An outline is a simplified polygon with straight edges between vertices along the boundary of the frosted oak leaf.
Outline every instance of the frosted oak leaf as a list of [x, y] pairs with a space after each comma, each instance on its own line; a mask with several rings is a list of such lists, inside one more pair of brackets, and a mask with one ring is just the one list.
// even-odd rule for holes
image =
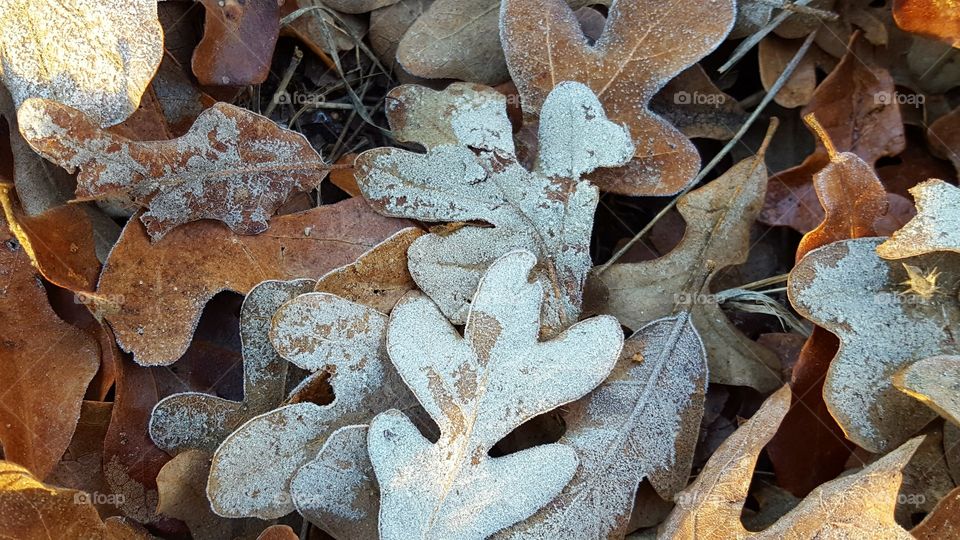
[[[596, 172], [590, 177], [601, 189], [629, 195], [668, 195], [680, 191], [694, 179], [701, 162], [696, 148], [679, 130], [649, 109], [649, 102], [666, 83], [717, 47], [732, 28], [736, 12], [733, 0], [668, 1], [658, 0], [616, 0], [611, 4], [604, 32], [593, 46], [589, 44], [572, 9], [561, 0], [504, 0], [500, 10], [501, 39], [509, 70], [521, 96], [525, 114], [542, 116], [548, 94], [563, 81], [577, 81], [590, 86], [612, 121], [627, 125], [637, 148], [626, 167]], [[684, 106], [683, 97], [675, 97], [675, 104]]]
[[540, 306], [544, 296], [542, 283], [528, 280], [537, 258], [529, 252], [513, 251], [491, 265], [478, 286], [462, 337], [427, 296], [412, 292], [393, 309], [388, 329], [387, 346], [392, 363], [441, 431], [438, 442], [432, 444], [402, 412], [393, 409], [376, 416], [369, 426], [368, 451], [381, 491], [379, 530], [382, 539], [419, 538], [455, 539], [484, 538], [527, 517], [554, 498], [575, 474], [579, 462], [575, 448], [560, 444], [541, 445], [496, 459], [487, 454], [494, 444], [528, 419], [581, 397], [602, 382], [613, 367], [624, 341], [616, 319], [603, 315], [577, 323], [550, 341], [538, 342]]
[[81, 110], [92, 117], [94, 123], [105, 127], [120, 123], [137, 110], [142, 95], [154, 76], [163, 56], [163, 30], [158, 19], [156, 0], [6, 0], [0, 4], [0, 24], [5, 29], [0, 36], [0, 77], [19, 108], [28, 98], [47, 98]]
[[[331, 434], [342, 426], [366, 424], [378, 413], [394, 407], [407, 409], [416, 403], [387, 359], [385, 339], [387, 316], [376, 310], [320, 291], [299, 295], [279, 308], [274, 316], [270, 336], [272, 344], [280, 356], [317, 376], [329, 375], [329, 384], [334, 394], [333, 401], [325, 405], [299, 400], [252, 418], [229, 436], [214, 454], [207, 491], [213, 510], [224, 517], [258, 517], [262, 519], [279, 518], [295, 509], [290, 494], [290, 481], [296, 471], [313, 459]], [[312, 376], [302, 384], [311, 384]]]
[[559, 442], [575, 449], [581, 462], [574, 477], [558, 497], [528, 519], [498, 534], [496, 539], [589, 538], [622, 538], [626, 533], [639, 482], [647, 476], [663, 498], [668, 500], [686, 485], [703, 414], [707, 370], [706, 353], [688, 312], [649, 323], [626, 341], [620, 358], [610, 377], [584, 398], [568, 406], [564, 419], [568, 429]]
[[289, 281], [264, 281], [252, 289], [245, 298], [241, 308], [240, 335], [243, 347], [244, 400], [237, 402], [198, 392], [179, 393], [162, 399], [153, 409], [150, 420], [149, 430], [152, 440], [162, 449], [173, 455], [186, 450], [202, 450], [209, 453], [214, 451], [227, 436], [248, 419], [276, 408], [285, 398], [288, 363], [277, 354], [269, 340], [268, 334], [274, 313], [281, 305], [299, 295], [310, 291], [316, 283], [312, 280], [301, 279]]
[[[525, 170], [517, 161], [504, 96], [487, 87], [457, 83], [440, 93], [417, 86], [400, 86], [388, 95], [387, 116], [398, 140], [418, 142], [426, 146], [426, 155], [395, 148], [379, 148], [362, 153], [357, 159], [357, 180], [364, 197], [382, 214], [431, 222], [472, 222], [442, 234], [428, 234], [416, 240], [408, 250], [410, 272], [420, 288], [436, 302], [446, 316], [458, 324], [465, 320], [479, 278], [492, 261], [512, 250], [525, 249], [538, 255], [537, 276], [546, 292], [542, 322], [548, 335], [574, 323], [580, 315], [583, 285], [590, 266], [589, 243], [593, 216], [598, 200], [597, 189], [579, 178], [598, 167], [619, 165], [628, 160], [633, 148], [626, 129], [607, 120], [599, 103], [588, 88], [578, 83], [559, 84], [544, 104], [540, 126], [540, 151], [534, 171]], [[472, 223], [483, 222], [492, 226], [480, 226]]]
[[282, 128], [263, 116], [225, 103], [219, 103], [201, 113], [187, 133], [178, 139], [145, 142], [135, 141], [99, 128], [91, 119], [79, 111], [49, 100], [30, 99], [19, 108], [18, 117], [21, 133], [36, 152], [71, 172], [79, 169], [76, 196], [81, 199], [112, 197], [127, 198], [148, 209], [140, 218], [154, 242], [178, 225], [201, 219], [217, 219], [239, 234], [257, 234], [266, 231], [270, 217], [291, 195], [315, 188], [327, 174], [328, 167], [302, 134]]
[[885, 259], [899, 259], [936, 251], [952, 251], [960, 253], [960, 188], [940, 180], [932, 179], [921, 183], [909, 190], [916, 200], [918, 210], [918, 214], [902, 228], [894, 233], [890, 239], [877, 247], [878, 254]]
[[[960, 273], [960, 253], [939, 252], [893, 261], [882, 260], [875, 251], [885, 238], [863, 238], [836, 242], [810, 252], [794, 268], [787, 282], [790, 302], [801, 315], [838, 336], [841, 345], [827, 372], [823, 394], [829, 410], [850, 440], [873, 452], [886, 451], [900, 444], [936, 416], [933, 412], [894, 387], [890, 379], [897, 371], [922, 358], [960, 353], [956, 336], [960, 334]], [[936, 283], [941, 292], [926, 296], [904, 291], [908, 275], [904, 264], [919, 268], [943, 270]]]

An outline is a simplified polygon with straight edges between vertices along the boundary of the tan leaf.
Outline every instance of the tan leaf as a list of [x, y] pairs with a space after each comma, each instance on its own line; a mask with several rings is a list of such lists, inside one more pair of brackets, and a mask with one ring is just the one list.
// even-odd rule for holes
[[957, 389], [960, 384], [960, 356], [936, 356], [918, 361], [897, 372], [893, 377], [893, 384], [900, 390], [924, 403], [954, 424], [960, 426], [960, 394]]
[[[781, 90], [776, 95], [773, 101], [786, 108], [794, 108], [807, 105], [812, 98], [817, 85], [816, 70], [818, 65], [826, 65], [828, 73], [835, 66], [830, 63], [830, 57], [817, 47], [813, 47], [802, 59]], [[768, 36], [759, 42], [758, 51], [758, 60], [762, 85], [767, 92], [781, 75], [802, 44], [801, 40], [788, 40], [775, 36]]]
[[4, 336], [0, 343], [0, 378], [3, 382], [3, 390], [0, 394], [0, 437], [4, 458], [24, 466], [41, 480], [52, 471], [69, 445], [78, 421], [83, 397], [99, 366], [99, 346], [91, 336], [60, 319], [51, 307], [45, 290], [24, 248], [9, 231], [7, 223], [0, 218], [0, 275], [4, 284], [0, 291], [0, 335]]
[[0, 76], [19, 108], [28, 98], [47, 98], [78, 109], [91, 116], [96, 125], [109, 126], [121, 122], [136, 110], [141, 97], [157, 70], [163, 54], [163, 32], [157, 17], [156, 0], [67, 0], [55, 3], [34, 0], [10, 0], [0, 5], [0, 24], [5, 30], [0, 37]]
[[400, 0], [323, 0], [323, 3], [329, 7], [340, 12], [354, 14], [367, 13], [377, 9], [392, 5]]
[[686, 485], [702, 418], [707, 370], [706, 353], [687, 312], [676, 316], [657, 320], [645, 326], [625, 342], [620, 358], [609, 378], [584, 398], [568, 406], [565, 420], [567, 431], [559, 442], [575, 449], [581, 460], [577, 472], [558, 497], [528, 519], [498, 534], [495, 538], [620, 538], [626, 533], [638, 486], [644, 477], [648, 477], [661, 495], [668, 499]]
[[514, 249], [527, 249], [539, 254], [538, 276], [549, 296], [543, 306], [545, 333], [555, 332], [576, 321], [580, 313], [584, 280], [590, 267], [589, 239], [593, 213], [598, 201], [597, 189], [578, 177], [598, 167], [624, 163], [633, 150], [624, 128], [607, 121], [598, 102], [587, 87], [573, 82], [558, 86], [544, 105], [540, 126], [540, 151], [534, 171], [528, 171], [516, 161], [511, 126], [505, 111], [504, 96], [490, 88], [456, 83], [442, 93], [415, 86], [400, 86], [388, 96], [388, 115], [399, 140], [414, 140], [426, 146], [426, 155], [395, 148], [380, 148], [365, 152], [357, 159], [357, 179], [363, 194], [374, 208], [387, 215], [430, 221], [485, 222], [494, 227], [465, 226], [421, 237], [412, 244], [408, 253], [411, 276], [451, 320], [461, 324], [467, 315], [468, 303], [484, 270], [494, 259]]
[[233, 0], [201, 0], [205, 8], [204, 33], [194, 52], [192, 63], [193, 71], [201, 85], [240, 86], [263, 83], [268, 76], [274, 48], [279, 34], [279, 6], [283, 3], [270, 0], [253, 1]]
[[151, 413], [149, 428], [151, 438], [158, 447], [172, 454], [178, 454], [186, 450], [201, 450], [211, 454], [227, 436], [252, 417], [265, 413], [279, 406], [286, 396], [287, 362], [278, 355], [271, 344], [268, 335], [274, 314], [281, 305], [297, 296], [313, 289], [315, 281], [307, 279], [287, 281], [264, 281], [249, 291], [241, 307], [240, 336], [243, 346], [244, 399], [239, 402], [197, 392], [178, 393], [160, 400]]
[[709, 288], [711, 279], [720, 269], [745, 262], [750, 244], [750, 227], [762, 204], [766, 172], [762, 153], [753, 158], [742, 161], [719, 178], [681, 197], [677, 206], [687, 225], [683, 239], [670, 253], [657, 259], [636, 263], [614, 264], [599, 276], [609, 289], [609, 299], [604, 311], [615, 316], [627, 327], [638, 329], [647, 322], [673, 314], [689, 312], [706, 348], [711, 383], [746, 385], [765, 392], [780, 384], [776, 356], [769, 350], [746, 337], [727, 319]]
[[408, 225], [407, 221], [384, 218], [371, 211], [362, 199], [351, 199], [334, 205], [315, 208], [302, 213], [275, 217], [270, 231], [256, 236], [236, 236], [221, 224], [207, 221], [195, 222], [174, 229], [162, 241], [152, 244], [140, 219], [130, 219], [102, 272], [97, 292], [100, 297], [118, 300], [118, 309], [104, 314], [116, 333], [118, 343], [143, 365], [168, 365], [181, 356], [186, 349], [203, 307], [217, 292], [229, 290], [245, 294], [262, 280], [313, 277], [349, 263], [384, 239]]
[[440, 429], [439, 441], [432, 444], [404, 414], [394, 409], [377, 415], [370, 424], [367, 448], [381, 489], [380, 538], [482, 538], [530, 516], [559, 493], [576, 471], [578, 460], [575, 449], [563, 444], [542, 445], [497, 459], [487, 456], [494, 444], [524, 422], [541, 413], [580, 398], [603, 381], [615, 363], [623, 343], [621, 329], [613, 317], [600, 316], [577, 323], [551, 341], [538, 342], [540, 305], [544, 298], [542, 284], [527, 279], [537, 260], [532, 253], [520, 251], [506, 254], [488, 268], [473, 299], [463, 338], [428, 297], [412, 292], [392, 310], [386, 344], [393, 364]]
[[230, 435], [217, 450], [213, 459], [207, 491], [215, 513], [228, 517], [256, 516], [264, 520], [280, 517], [295, 509], [289, 491], [291, 478], [298, 469], [314, 458], [330, 434], [341, 427], [369, 422], [372, 416], [391, 407], [408, 408], [414, 401], [387, 360], [384, 340], [387, 316], [373, 309], [347, 301], [331, 294], [315, 292], [299, 296], [282, 306], [274, 316], [271, 340], [279, 355], [307, 371], [329, 373], [329, 383], [336, 397], [332, 403], [320, 405], [307, 401], [289, 404], [253, 418]]
[[916, 202], [918, 213], [916, 217], [899, 230], [893, 233], [892, 237], [877, 248], [877, 254], [886, 259], [900, 259], [937, 251], [951, 251], [960, 253], [960, 188], [939, 180], [932, 179], [921, 183], [909, 190]]
[[788, 513], [762, 532], [747, 531], [739, 520], [757, 460], [763, 446], [774, 434], [790, 403], [790, 391], [784, 387], [768, 399], [757, 413], [722, 444], [709, 460], [695, 482], [675, 497], [677, 505], [658, 533], [658, 538], [747, 538], [766, 539], [789, 538], [912, 538], [894, 520], [894, 512], [903, 469], [922, 440], [913, 439], [857, 473], [844, 476], [820, 486]]
[[[851, 441], [873, 452], [889, 450], [904, 441], [935, 416], [933, 412], [896, 389], [891, 382], [891, 375], [919, 358], [960, 352], [955, 336], [960, 332], [960, 273], [960, 253], [945, 252], [889, 262], [877, 256], [876, 249], [883, 238], [863, 238], [836, 242], [810, 252], [793, 268], [788, 283], [788, 291], [792, 305], [803, 316], [838, 336], [841, 345], [827, 372], [823, 394], [830, 411]], [[934, 291], [929, 290], [929, 272], [937, 268], [942, 269]]]
[[153, 240], [158, 240], [176, 226], [195, 220], [208, 218], [222, 221], [238, 234], [257, 234], [267, 229], [269, 218], [293, 193], [314, 189], [325, 176], [328, 168], [302, 134], [281, 128], [266, 118], [235, 106], [219, 103], [201, 113], [189, 132], [178, 139], [148, 142], [133, 141], [100, 129], [80, 112], [52, 101], [29, 100], [17, 111], [21, 132], [37, 152], [72, 172], [79, 168], [77, 196], [83, 198], [124, 196], [149, 209], [141, 218]]
[[690, 183], [698, 171], [700, 162], [696, 148], [677, 129], [649, 110], [649, 101], [669, 80], [717, 47], [733, 26], [735, 10], [732, 0], [708, 0], [695, 2], [650, 0], [616, 0], [611, 6], [604, 33], [594, 46], [589, 45], [572, 10], [560, 0], [506, 0], [500, 9], [501, 37], [511, 75], [519, 90], [526, 114], [537, 115], [552, 89], [563, 81], [581, 81], [594, 91], [611, 121], [628, 126], [636, 147], [634, 158], [626, 167], [594, 173], [591, 178], [601, 189], [629, 195], [668, 195], [678, 192]]
[[931, 149], [937, 154], [950, 160], [958, 173], [960, 173], [960, 153], [957, 149], [960, 145], [960, 106], [949, 113], [941, 117], [928, 127], [927, 134]]
[[357, 258], [356, 262], [329, 272], [318, 280], [315, 288], [316, 292], [326, 292], [354, 302], [365, 305], [384, 313], [389, 313], [398, 300], [409, 291], [417, 288], [408, 270], [407, 252], [411, 244], [426, 233], [420, 229], [411, 227], [400, 231]]
[[378, 9], [370, 13], [370, 21], [369, 34], [371, 47], [381, 62], [389, 68], [400, 69], [396, 59], [397, 50], [402, 39], [410, 27], [428, 8], [434, 0], [401, 0], [385, 8]]
[[299, 540], [300, 536], [294, 532], [290, 526], [286, 525], [272, 525], [263, 531], [257, 538], [257, 540]]
[[10, 539], [55, 540], [67, 538], [81, 540], [100, 540], [104, 537], [105, 529], [95, 507], [90, 503], [89, 498], [84, 492], [70, 489], [63, 489], [43, 484], [26, 469], [10, 461], [0, 460], [0, 534]]
[[200, 450], [186, 450], [176, 456], [164, 465], [157, 475], [156, 482], [159, 495], [158, 512], [185, 521], [194, 538], [209, 540], [231, 540], [239, 538], [253, 538], [266, 528], [268, 523], [260, 520], [250, 519], [239, 520], [222, 518], [211, 511], [205, 491], [210, 465], [210, 454]]

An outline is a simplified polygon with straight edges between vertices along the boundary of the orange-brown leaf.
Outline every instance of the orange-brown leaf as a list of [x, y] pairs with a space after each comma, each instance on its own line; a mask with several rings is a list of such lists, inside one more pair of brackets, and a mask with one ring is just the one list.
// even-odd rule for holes
[[954, 0], [893, 0], [893, 13], [896, 24], [903, 30], [944, 41], [956, 47], [960, 47], [960, 1]]
[[106, 530], [96, 509], [83, 492], [70, 489], [63, 489], [43, 484], [26, 469], [10, 461], [0, 460], [0, 533], [4, 538], [32, 540], [52, 540], [58, 539], [101, 540]]
[[598, 97], [611, 121], [628, 126], [636, 147], [634, 159], [624, 167], [594, 172], [591, 178], [601, 189], [631, 195], [669, 195], [682, 190], [696, 175], [700, 162], [696, 148], [677, 129], [648, 109], [649, 101], [669, 80], [714, 49], [730, 31], [734, 18], [734, 3], [729, 0], [705, 0], [694, 2], [651, 0], [617, 0], [612, 4], [604, 33], [593, 47], [589, 44], [572, 9], [560, 0], [506, 0], [501, 7], [501, 36], [509, 70], [519, 90], [526, 114], [537, 114], [550, 91], [562, 81], [577, 81], [589, 86]]
[[279, 33], [279, 5], [283, 3], [275, 0], [201, 0], [206, 10], [204, 25], [204, 35], [194, 52], [192, 63], [193, 71], [201, 85], [240, 86], [263, 83], [268, 76], [273, 52]]

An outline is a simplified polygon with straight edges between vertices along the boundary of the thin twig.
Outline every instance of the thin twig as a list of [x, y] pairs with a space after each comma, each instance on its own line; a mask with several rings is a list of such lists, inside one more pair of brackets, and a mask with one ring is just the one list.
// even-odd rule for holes
[[[794, 14], [793, 11], [785, 10], [778, 14], [766, 25], [743, 41], [734, 51], [731, 55], [730, 59], [722, 66], [717, 70], [721, 73], [725, 72], [738, 62], [750, 50], [765, 37], [774, 30], [785, 20], [790, 16]], [[792, 4], [796, 7], [801, 7], [809, 3], [812, 0], [798, 0]]]
[[293, 56], [289, 64], [281, 79], [280, 83], [271, 100], [263, 116], [269, 117], [280, 100], [280, 97], [283, 95], [303, 57], [303, 52], [295, 46]]

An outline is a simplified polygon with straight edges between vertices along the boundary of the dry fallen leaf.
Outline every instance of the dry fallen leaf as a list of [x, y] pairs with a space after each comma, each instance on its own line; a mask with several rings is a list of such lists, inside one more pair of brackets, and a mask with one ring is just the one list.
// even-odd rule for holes
[[31, 540], [50, 540], [66, 538], [84, 540], [99, 540], [105, 537], [104, 525], [88, 495], [80, 491], [49, 486], [42, 483], [26, 469], [10, 461], [0, 460], [0, 532], [5, 538]]
[[[663, 87], [651, 100], [650, 108], [675, 126], [686, 136], [692, 138], [706, 138], [720, 140], [730, 140], [746, 119], [747, 115], [736, 99], [719, 89], [698, 63], [683, 71]], [[708, 96], [708, 98], [700, 98], [695, 96]]]
[[9, 231], [7, 223], [0, 217], [0, 275], [3, 285], [0, 289], [0, 332], [3, 338], [0, 342], [0, 377], [3, 381], [3, 390], [0, 394], [0, 439], [4, 459], [23, 465], [41, 480], [52, 471], [69, 445], [78, 421], [84, 393], [98, 369], [100, 352], [96, 340], [86, 333], [61, 320], [51, 307], [44, 286], [35, 272], [26, 250]]
[[917, 216], [902, 228], [894, 233], [891, 238], [877, 247], [877, 254], [886, 259], [898, 259], [916, 256], [933, 251], [951, 251], [960, 253], [960, 188], [939, 180], [932, 179], [921, 183], [910, 189], [910, 193], [915, 197], [918, 212]]
[[410, 223], [378, 216], [360, 199], [351, 199], [336, 204], [312, 209], [301, 213], [275, 217], [269, 231], [256, 236], [233, 235], [224, 225], [208, 221], [194, 222], [175, 229], [159, 242], [152, 244], [142, 223], [135, 217], [128, 222], [101, 275], [97, 292], [100, 298], [116, 300], [117, 308], [103, 314], [117, 334], [118, 342], [124, 350], [134, 353], [136, 361], [144, 365], [168, 365], [184, 354], [205, 303], [220, 291], [230, 290], [244, 294], [261, 281], [273, 279], [313, 278], [349, 262]]
[[955, 0], [893, 0], [893, 15], [897, 25], [905, 31], [945, 41], [955, 47], [960, 47], [960, 4]]
[[912, 537], [893, 520], [903, 469], [922, 440], [912, 440], [860, 471], [821, 485], [789, 512], [765, 530], [758, 532], [747, 531], [740, 520], [754, 468], [763, 445], [772, 437], [790, 402], [790, 391], [785, 387], [769, 398], [755, 415], [738, 429], [712, 456], [694, 483], [675, 497], [677, 505], [658, 532], [658, 538], [750, 538], [763, 539], [796, 538], [897, 538], [906, 540]]
[[[768, 445], [768, 452], [777, 476], [777, 483], [801, 498], [818, 486], [841, 473], [854, 446], [846, 439], [841, 428], [832, 417], [823, 397], [824, 378], [839, 347], [839, 341], [832, 333], [816, 326], [801, 350], [792, 371], [791, 385], [793, 403], [776, 434]], [[840, 240], [878, 235], [877, 221], [887, 212], [888, 204], [887, 194], [870, 165], [852, 153], [836, 153], [828, 137], [824, 141], [831, 162], [814, 175], [813, 184], [826, 216], [817, 228], [802, 237], [795, 258], [800, 261], [811, 250]], [[809, 117], [806, 122], [816, 131], [821, 129], [815, 118]]]
[[156, 0], [69, 0], [58, 2], [38, 0], [10, 0], [0, 4], [0, 23], [4, 30], [0, 36], [0, 76], [19, 108], [28, 98], [47, 98], [78, 109], [91, 116], [96, 125], [108, 126], [120, 123], [137, 109], [140, 99], [159, 66], [163, 52], [163, 32], [157, 17]]
[[527, 249], [539, 254], [538, 276], [548, 293], [543, 320], [547, 334], [576, 322], [581, 311], [583, 282], [590, 267], [589, 238], [593, 214], [599, 196], [596, 189], [578, 178], [596, 167], [624, 163], [632, 151], [625, 129], [607, 121], [595, 97], [585, 86], [571, 82], [557, 87], [545, 104], [540, 125], [540, 154], [534, 171], [525, 170], [515, 159], [511, 127], [505, 111], [503, 95], [489, 88], [455, 83], [442, 93], [415, 86], [401, 86], [388, 96], [389, 118], [399, 140], [417, 140], [427, 148], [426, 155], [393, 148], [365, 151], [357, 160], [358, 182], [365, 197], [375, 209], [387, 215], [430, 221], [484, 221], [494, 227], [466, 226], [424, 236], [413, 242], [408, 253], [410, 272], [417, 283], [453, 322], [464, 322], [469, 301], [485, 268], [496, 258], [513, 249]]
[[941, 117], [929, 126], [927, 132], [927, 136], [930, 142], [931, 150], [941, 156], [951, 161], [956, 171], [960, 174], [960, 153], [957, 149], [960, 144], [960, 106], [948, 114]]
[[264, 281], [249, 291], [241, 308], [240, 335], [243, 345], [244, 400], [239, 402], [197, 392], [180, 393], [169, 396], [157, 403], [151, 414], [149, 428], [151, 438], [158, 447], [172, 454], [177, 454], [186, 450], [201, 450], [211, 454], [227, 436], [252, 417], [268, 412], [279, 406], [285, 397], [288, 364], [274, 350], [268, 335], [274, 313], [286, 302], [313, 289], [315, 281], [307, 279], [290, 281]]
[[732, 0], [713, 0], [664, 2], [657, 0], [616, 0], [611, 5], [604, 33], [594, 46], [589, 45], [572, 10], [562, 0], [504, 0], [500, 11], [501, 37], [510, 72], [522, 98], [525, 114], [538, 115], [549, 93], [562, 81], [578, 81], [589, 86], [597, 96], [610, 119], [629, 128], [636, 148], [633, 160], [623, 168], [597, 172], [590, 177], [601, 189], [629, 195], [668, 195], [680, 191], [691, 182], [699, 169], [700, 161], [696, 148], [677, 129], [649, 110], [649, 101], [667, 82], [718, 46], [733, 26], [735, 10]]
[[914, 539], [921, 540], [939, 540], [960, 537], [960, 486], [952, 491], [938, 503], [934, 510], [927, 515], [920, 524], [910, 531]]
[[272, 525], [263, 531], [257, 538], [257, 540], [299, 540], [300, 536], [294, 532], [290, 526], [286, 525]]
[[279, 33], [279, 6], [283, 3], [271, 0], [201, 0], [205, 9], [204, 35], [194, 52], [192, 60], [192, 69], [201, 85], [242, 86], [263, 83], [268, 76], [273, 52]]
[[409, 291], [417, 288], [408, 270], [407, 252], [413, 242], [426, 233], [421, 229], [410, 227], [398, 232], [359, 257], [354, 263], [331, 271], [318, 280], [315, 288], [316, 292], [326, 292], [354, 302], [365, 305], [384, 313], [389, 313], [398, 300]]
[[646, 322], [681, 312], [689, 312], [706, 348], [711, 383], [746, 385], [765, 392], [780, 385], [776, 356], [769, 350], [748, 338], [729, 321], [710, 292], [710, 281], [720, 269], [745, 262], [750, 244], [750, 226], [758, 213], [763, 199], [766, 171], [763, 151], [753, 158], [741, 161], [720, 177], [680, 198], [677, 207], [687, 223], [683, 239], [671, 252], [655, 260], [633, 263], [614, 264], [599, 276], [609, 291], [608, 302], [602, 311], [616, 316], [625, 326], [638, 330]]
[[527, 279], [538, 258], [523, 251], [506, 254], [491, 265], [478, 286], [462, 338], [434, 303], [420, 293], [410, 293], [392, 310], [386, 346], [393, 364], [440, 429], [440, 440], [432, 444], [404, 414], [394, 409], [380, 414], [369, 424], [368, 451], [381, 489], [380, 538], [482, 538], [524, 519], [551, 500], [574, 475], [579, 460], [574, 449], [566, 445], [543, 445], [495, 459], [487, 455], [495, 443], [530, 418], [581, 397], [599, 384], [612, 369], [623, 343], [621, 328], [613, 317], [601, 316], [578, 322], [552, 341], [538, 342], [540, 307], [544, 294], [542, 284]]
[[[807, 254], [790, 273], [788, 288], [791, 303], [801, 315], [840, 337], [840, 348], [827, 373], [823, 394], [830, 411], [851, 441], [873, 452], [889, 450], [904, 441], [935, 415], [923, 406], [894, 388], [890, 379], [895, 372], [920, 358], [960, 352], [955, 337], [960, 326], [960, 273], [960, 254], [951, 252], [933, 253], [896, 261], [887, 261], [877, 256], [876, 249], [883, 238], [863, 238], [832, 243]], [[927, 279], [936, 267], [944, 271], [936, 282], [937, 290], [929, 294]]]
[[686, 486], [703, 411], [707, 371], [706, 353], [687, 312], [650, 323], [625, 342], [620, 358], [610, 377], [584, 398], [568, 406], [565, 421], [567, 431], [558, 443], [573, 447], [581, 460], [577, 472], [558, 497], [528, 519], [496, 535], [497, 539], [586, 538], [619, 538], [626, 534], [639, 482], [648, 476], [660, 495], [667, 499]]
[[244, 109], [220, 102], [200, 114], [190, 131], [179, 139], [147, 142], [134, 141], [100, 129], [80, 112], [52, 101], [27, 100], [17, 112], [21, 131], [34, 150], [70, 171], [80, 169], [76, 195], [81, 198], [127, 197], [149, 210], [140, 217], [153, 240], [158, 240], [178, 225], [204, 218], [221, 220], [238, 234], [257, 234], [267, 229], [270, 217], [292, 194], [315, 188], [326, 175], [328, 167], [302, 134], [281, 128], [268, 119]]
[[[855, 36], [850, 45], [850, 49], [837, 66], [818, 87], [809, 103], [800, 111], [803, 117], [814, 114], [839, 152], [853, 152], [872, 167], [880, 157], [898, 155], [905, 147], [905, 135], [892, 77], [871, 58], [876, 54]], [[815, 150], [802, 164], [778, 173], [770, 178], [763, 210], [758, 219], [766, 224], [789, 226], [804, 234], [817, 227], [824, 215], [813, 186], [813, 175], [829, 163], [829, 156], [825, 146], [821, 142]]]
[[893, 384], [900, 390], [922, 402], [956, 425], [960, 426], [960, 393], [958, 393], [958, 384], [960, 384], [960, 356], [936, 356], [918, 361], [902, 369], [893, 376]]
[[367, 423], [375, 414], [395, 406], [407, 409], [414, 401], [387, 360], [384, 340], [387, 316], [373, 309], [326, 293], [314, 292], [298, 296], [277, 310], [270, 334], [273, 345], [281, 357], [308, 371], [328, 375], [335, 398], [331, 404], [319, 405], [308, 401], [289, 404], [251, 419], [226, 439], [214, 455], [207, 491], [215, 513], [227, 517], [253, 516], [266, 520], [282, 516], [294, 509], [289, 490], [290, 481], [296, 471], [312, 459], [332, 432], [344, 426]]

